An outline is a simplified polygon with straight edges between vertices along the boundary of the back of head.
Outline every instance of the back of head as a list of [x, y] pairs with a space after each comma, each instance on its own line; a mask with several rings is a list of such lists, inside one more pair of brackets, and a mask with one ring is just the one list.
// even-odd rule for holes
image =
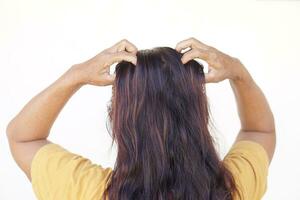
[[137, 52], [137, 65], [124, 61], [117, 64], [115, 71], [116, 77], [113, 87], [113, 95], [109, 110], [109, 114], [113, 140], [117, 143], [118, 151], [116, 163], [106, 189], [106, 194], [111, 200], [124, 199], [165, 199], [232, 199], [231, 194], [235, 187], [231, 174], [225, 168], [219, 158], [214, 147], [212, 138], [208, 130], [209, 116], [207, 100], [205, 89], [205, 79], [202, 65], [193, 59], [184, 65], [181, 61], [182, 54], [169, 47], [159, 47], [149, 50], [141, 50]]

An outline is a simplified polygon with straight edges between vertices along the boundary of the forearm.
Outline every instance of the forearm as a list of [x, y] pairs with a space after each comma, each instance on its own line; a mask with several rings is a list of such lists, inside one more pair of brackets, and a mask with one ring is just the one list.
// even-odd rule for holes
[[66, 103], [70, 98], [82, 85], [76, 81], [76, 74], [71, 72], [72, 68], [64, 74], [53, 83], [30, 100], [16, 116], [12, 119], [7, 127], [7, 133], [9, 139], [19, 142], [24, 142], [45, 139], [48, 137], [50, 130], [55, 120], [62, 109]]
[[275, 130], [274, 118], [271, 110], [267, 100], [262, 91], [252, 78], [249, 72], [245, 69], [243, 74], [240, 79], [236, 80], [229, 80], [234, 93], [237, 104], [238, 111], [241, 123], [241, 129], [244, 131], [253, 131], [260, 132], [273, 133]]

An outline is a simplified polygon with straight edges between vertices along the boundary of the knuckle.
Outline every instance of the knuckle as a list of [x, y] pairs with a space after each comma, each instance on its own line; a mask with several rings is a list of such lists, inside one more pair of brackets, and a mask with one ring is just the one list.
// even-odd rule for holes
[[113, 55], [114, 59], [120, 59], [118, 58], [122, 57], [122, 52], [118, 52]]
[[124, 38], [124, 39], [121, 40], [121, 43], [125, 44], [128, 43], [128, 40]]
[[97, 60], [107, 60], [109, 56], [108, 57], [108, 53], [102, 53], [104, 54], [100, 54], [95, 57]]
[[120, 52], [120, 56], [125, 57], [129, 56], [130, 54], [126, 52]]
[[207, 50], [214, 51], [212, 52], [217, 52], [217, 48], [216, 50], [214, 47], [206, 45]]
[[110, 48], [107, 48], [105, 49], [100, 53], [97, 55], [106, 54], [110, 51]]
[[194, 58], [199, 56], [200, 52], [198, 49], [192, 49], [194, 50], [190, 51], [188, 55], [190, 56], [188, 57]]
[[210, 53], [210, 59], [215, 60], [217, 60], [218, 57], [216, 53], [215, 52], [211, 52], [213, 53]]
[[194, 49], [195, 54], [199, 55], [200, 53], [201, 55], [201, 51], [200, 50], [196, 48], [197, 49]]
[[199, 42], [198, 41], [195, 37], [192, 37], [192, 41], [195, 43]]

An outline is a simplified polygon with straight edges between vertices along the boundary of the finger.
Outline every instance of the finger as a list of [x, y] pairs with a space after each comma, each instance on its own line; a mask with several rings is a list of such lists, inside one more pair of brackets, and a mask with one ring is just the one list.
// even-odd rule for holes
[[124, 39], [120, 41], [114, 45], [110, 48], [109, 47], [109, 52], [111, 53], [115, 53], [121, 51], [125, 51], [133, 53], [136, 53], [138, 50], [136, 46], [127, 40], [125, 39]]
[[209, 56], [208, 52], [198, 49], [193, 49], [189, 51], [185, 53], [184, 53], [181, 59], [183, 64], [185, 64], [189, 61], [195, 58], [199, 58], [205, 60], [209, 65]]
[[135, 65], [136, 65], [137, 60], [136, 56], [131, 53], [130, 53], [123, 51], [121, 52], [117, 52], [111, 55], [109, 59], [108, 58], [108, 62], [107, 65], [109, 66], [117, 62], [119, 62], [123, 60], [130, 62]]
[[206, 50], [210, 47], [208, 46], [194, 38], [190, 38], [185, 40], [184, 40], [178, 43], [177, 44], [175, 48], [178, 52], [180, 52], [184, 49], [189, 47], [193, 49], [194, 48], [198, 48]]
[[205, 73], [205, 81], [206, 83], [210, 83], [214, 82], [214, 77], [213, 73], [208, 72], [210, 73]]
[[105, 85], [112, 85], [115, 80], [116, 74], [108, 74], [102, 79], [105, 81]]
[[175, 48], [178, 52], [180, 52], [184, 49], [188, 48], [188, 47], [192, 48], [195, 47], [194, 43], [190, 37], [189, 39], [188, 39], [181, 41], [178, 43], [177, 44]]

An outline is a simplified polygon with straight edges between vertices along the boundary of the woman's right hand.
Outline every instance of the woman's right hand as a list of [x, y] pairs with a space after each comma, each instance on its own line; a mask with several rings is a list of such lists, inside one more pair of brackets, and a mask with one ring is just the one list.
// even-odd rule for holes
[[71, 76], [78, 78], [77, 80], [81, 85], [88, 84], [99, 86], [111, 85], [114, 83], [116, 74], [110, 74], [110, 68], [113, 64], [124, 60], [131, 63], [135, 65], [137, 61], [136, 54], [138, 50], [136, 46], [127, 40], [123, 39], [111, 47], [106, 49], [105, 49], [93, 57], [86, 61], [78, 64], [73, 65], [70, 70], [65, 74], [75, 74]]
[[213, 47], [207, 45], [201, 42], [194, 38], [190, 38], [179, 42], [176, 46], [176, 50], [180, 52], [186, 48], [190, 48], [190, 50], [184, 53], [181, 59], [184, 64], [191, 60], [195, 58], [200, 58], [208, 63], [208, 73], [205, 74], [205, 81], [208, 83], [214, 83], [222, 81], [226, 79], [229, 79], [234, 81], [248, 79], [250, 78], [250, 74], [240, 61], [236, 58], [230, 56], [220, 51]]

